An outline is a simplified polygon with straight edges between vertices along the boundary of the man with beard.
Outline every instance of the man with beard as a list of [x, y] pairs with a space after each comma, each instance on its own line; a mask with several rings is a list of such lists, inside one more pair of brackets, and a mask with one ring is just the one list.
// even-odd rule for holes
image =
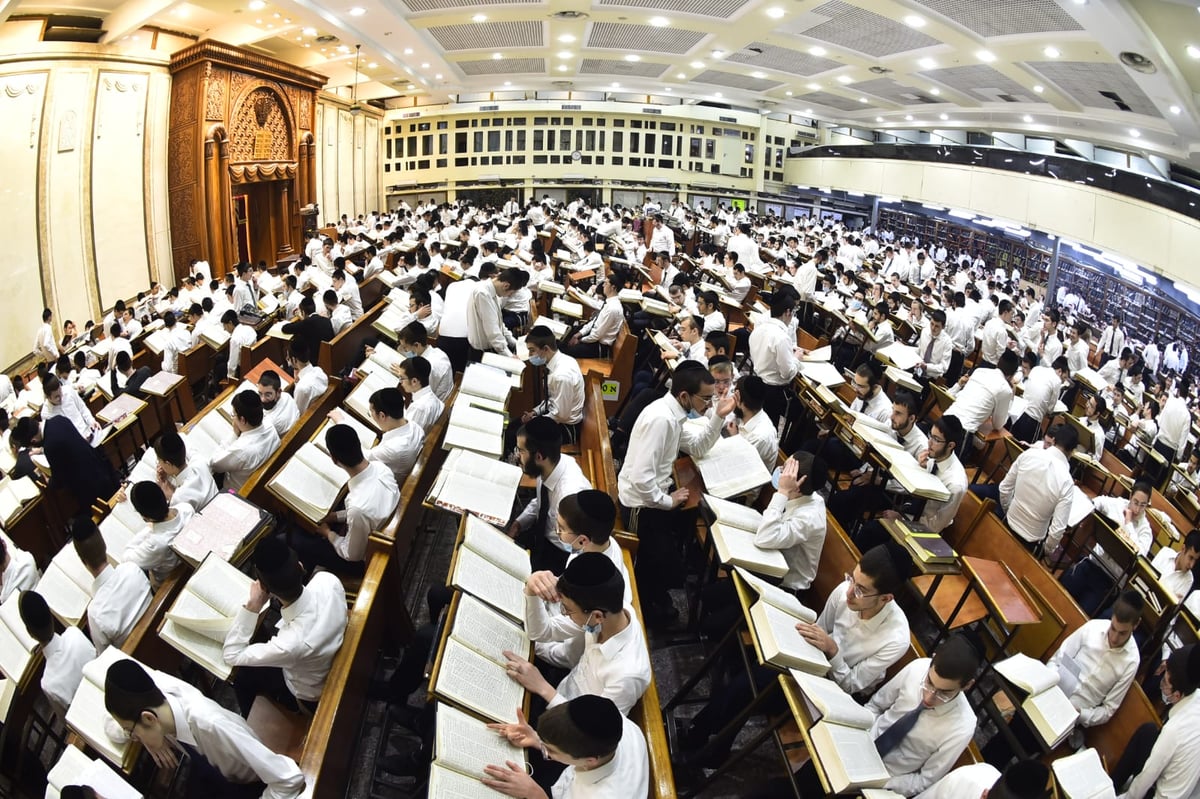
[[531, 564], [534, 571], [548, 570], [558, 573], [564, 568], [569, 550], [561, 542], [558, 535], [557, 514], [560, 501], [565, 497], [592, 488], [575, 459], [561, 457], [562, 435], [561, 428], [551, 417], [533, 417], [518, 431], [516, 439], [517, 451], [522, 468], [527, 475], [536, 478], [536, 491], [534, 499], [525, 507], [509, 527], [508, 534], [531, 552]]
[[282, 391], [281, 377], [273, 370], [265, 370], [259, 378], [258, 389], [264, 412], [264, 422], [274, 428], [280, 439], [294, 426], [299, 416], [299, 410], [292, 395]]

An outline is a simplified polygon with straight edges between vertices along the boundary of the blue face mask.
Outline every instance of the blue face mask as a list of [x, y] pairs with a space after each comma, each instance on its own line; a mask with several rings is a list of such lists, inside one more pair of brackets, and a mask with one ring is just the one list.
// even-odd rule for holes
[[702, 415], [693, 408], [689, 408], [687, 415], [687, 419], [699, 419]]
[[601, 624], [598, 623], [594, 624], [585, 624], [583, 628], [586, 634], [596, 634], [600, 631]]
[[531, 355], [529, 359], [529, 363], [535, 366], [541, 366], [545, 365], [546, 361], [544, 357], [536, 355]]
[[405, 351], [401, 353], [405, 359], [409, 359], [417, 357], [415, 351]]
[[771, 483], [774, 489], [778, 490], [779, 488], [782, 471], [783, 467], [781, 466], [775, 468], [771, 476]]
[[862, 306], [862, 301], [856, 299], [852, 299], [848, 307], [852, 310], [859, 310]]

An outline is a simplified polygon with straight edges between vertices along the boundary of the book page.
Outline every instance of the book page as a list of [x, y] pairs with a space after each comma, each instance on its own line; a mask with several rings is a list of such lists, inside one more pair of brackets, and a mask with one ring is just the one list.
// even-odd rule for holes
[[768, 576], [782, 577], [788, 573], [788, 564], [782, 553], [777, 550], [762, 549], [753, 543], [754, 534], [735, 527], [727, 527], [720, 522], [713, 522], [709, 528], [720, 562], [726, 564], [735, 564]]
[[120, 767], [129, 746], [129, 740], [115, 741], [109, 737], [107, 722], [112, 719], [105, 709], [103, 687], [108, 668], [116, 660], [129, 657], [111, 645], [98, 657], [84, 666], [83, 677], [65, 716], [67, 726], [77, 732], [102, 756], [111, 763]]
[[10, 488], [10, 483], [6, 477], [4, 484], [0, 484], [0, 520], [6, 524], [10, 522], [20, 510], [22, 504]]
[[206, 636], [219, 643], [224, 641], [225, 636], [232, 624], [232, 617], [224, 614], [213, 607], [190, 590], [185, 589], [180, 594], [165, 615], [176, 624]]
[[499, 436], [503, 435], [505, 417], [501, 414], [468, 405], [456, 405], [452, 407], [449, 419], [451, 425], [465, 429], [477, 431], [488, 435]]
[[[35, 590], [43, 596], [51, 610], [64, 624], [77, 625], [84, 616], [91, 598], [90, 589], [81, 588], [59, 565], [56, 558], [46, 569]], [[72, 548], [68, 546], [72, 555], [78, 560]]]
[[816, 622], [818, 615], [815, 611], [802, 604], [792, 593], [768, 582], [740, 567], [734, 567], [739, 576], [749, 584], [751, 588], [757, 592], [761, 600], [795, 617], [799, 620], [812, 624]]
[[[492, 352], [487, 352], [482, 355], [481, 360], [483, 364], [500, 369], [512, 375], [521, 375], [525, 368], [526, 364], [519, 359], [502, 355]], [[538, 319], [535, 324], [543, 324], [542, 320]]]
[[[378, 436], [376, 432], [362, 422], [354, 414], [343, 411], [341, 420], [335, 424], [344, 424], [354, 429], [364, 453], [374, 446]], [[326, 419], [313, 437], [312, 441], [322, 452], [329, 454], [325, 442], [325, 432], [336, 423], [331, 419]]]
[[326, 516], [337, 500], [342, 488], [348, 480], [346, 473], [334, 464], [331, 459], [311, 442], [307, 442], [269, 482], [299, 511], [315, 523]]
[[225, 492], [219, 494], [193, 516], [176, 537], [171, 546], [181, 557], [198, 565], [211, 551], [224, 560], [229, 560], [248, 536], [258, 528], [263, 518], [261, 509], [235, 494]]
[[801, 364], [800, 372], [805, 378], [814, 383], [825, 386], [839, 386], [846, 381], [838, 368], [829, 363], [821, 361], [806, 361]]
[[528, 655], [530, 641], [523, 629], [469, 594], [463, 594], [460, 598], [450, 636], [482, 655], [502, 665], [508, 664], [502, 653], [507, 650], [522, 655]]
[[868, 731], [819, 721], [812, 729], [810, 733], [815, 749], [814, 755], [824, 767], [835, 792], [840, 793], [854, 786], [881, 787], [891, 778]]
[[487, 521], [497, 524], [506, 524], [511, 516], [522, 469], [513, 465], [492, 460], [468, 450], [460, 450], [453, 469], [449, 469], [449, 459], [442, 472], [448, 477], [442, 484], [437, 497], [438, 501], [458, 510], [475, 512]]
[[435, 765], [439, 763], [461, 774], [482, 776], [486, 765], [503, 765], [507, 762], [526, 763], [525, 751], [511, 744], [497, 732], [488, 729], [485, 722], [446, 704], [439, 703], [436, 711], [435, 750]]
[[97, 795], [109, 799], [141, 799], [142, 794], [118, 775], [115, 771], [102, 761], [94, 759], [79, 776], [79, 784], [90, 786], [96, 791]]
[[451, 584], [473, 595], [515, 619], [523, 619], [525, 606], [524, 593], [524, 582], [472, 550], [464, 547], [458, 550], [454, 572], [451, 577]]
[[1026, 699], [1022, 706], [1028, 714], [1035, 729], [1047, 744], [1054, 746], [1071, 731], [1080, 715], [1060, 688], [1056, 686], [1033, 695]]
[[116, 556], [120, 556], [131, 538], [148, 525], [133, 508], [131, 501], [127, 501], [117, 504], [109, 514], [99, 523], [98, 528], [106, 544], [110, 561]]
[[204, 633], [192, 630], [168, 618], [163, 623], [160, 633], [162, 639], [222, 681], [229, 678], [232, 669], [223, 662], [223, 639], [219, 641]]
[[734, 496], [770, 482], [771, 476], [754, 446], [743, 436], [738, 435], [720, 439], [701, 457], [693, 458], [701, 473], [707, 492], [721, 498]]
[[747, 506], [731, 502], [709, 494], [704, 494], [704, 501], [712, 511], [717, 519], [722, 525], [735, 527], [753, 533], [757, 533], [763, 517], [761, 513]]
[[214, 554], [210, 554], [188, 580], [187, 589], [223, 616], [234, 617], [249, 597], [252, 581], [250, 577], [228, 562]]
[[508, 373], [497, 368], [478, 363], [468, 365], [463, 374], [460, 385], [460, 392], [502, 402], [506, 401], [511, 390], [511, 384], [508, 378]]
[[820, 712], [824, 721], [869, 730], [875, 721], [874, 715], [866, 708], [859, 704], [839, 686], [831, 680], [793, 669], [789, 671], [805, 695]]
[[11, 680], [18, 682], [23, 678], [30, 664], [32, 653], [37, 643], [28, 633], [19, 614], [19, 592], [14, 592], [4, 604], [0, 606], [0, 671]]
[[483, 784], [479, 778], [469, 777], [434, 762], [430, 769], [427, 791], [427, 799], [503, 799], [506, 795]]
[[464, 449], [497, 459], [503, 454], [503, 440], [502, 435], [482, 432], [474, 429], [462, 427], [452, 421], [446, 430], [443, 441], [443, 449]]
[[995, 663], [994, 668], [1010, 682], [1028, 692], [1034, 694], [1039, 693], [1057, 685], [1058, 681], [1054, 672], [1048, 666], [1022, 653], [1018, 653], [1010, 657]]
[[751, 607], [751, 621], [760, 638], [765, 659], [779, 666], [797, 668], [822, 675], [828, 672], [830, 665], [824, 654], [806, 641], [795, 629], [798, 619], [771, 605], [761, 601]]
[[478, 654], [453, 639], [446, 642], [439, 668], [434, 692], [498, 722], [517, 723], [516, 709], [522, 706], [525, 691], [518, 683], [508, 677], [504, 667]]
[[1055, 777], [1066, 799], [1115, 799], [1116, 793], [1111, 779], [1105, 771], [1097, 751], [1092, 748], [1086, 748], [1076, 753], [1054, 760], [1051, 765]]
[[9, 484], [14, 495], [22, 503], [33, 501], [39, 495], [40, 491], [36, 483], [29, 476], [25, 476], [16, 480], [12, 480]]
[[529, 553], [518, 545], [502, 531], [473, 515], [466, 515], [463, 546], [470, 548], [524, 583], [531, 573], [530, 558]]
[[58, 760], [47, 775], [48, 788], [53, 790], [57, 794], [63, 787], [74, 784], [81, 774], [90, 766], [93, 761], [87, 757], [81, 748], [74, 746], [65, 746]]

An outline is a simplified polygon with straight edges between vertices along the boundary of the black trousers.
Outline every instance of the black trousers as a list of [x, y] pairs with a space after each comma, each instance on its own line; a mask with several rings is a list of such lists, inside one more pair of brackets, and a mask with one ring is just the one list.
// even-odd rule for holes
[[365, 561], [348, 561], [342, 558], [328, 541], [324, 538], [303, 531], [291, 536], [290, 544], [309, 576], [316, 568], [320, 567], [339, 576], [362, 577], [365, 573], [366, 566]]
[[855, 523], [862, 520], [864, 515], [871, 514], [890, 507], [888, 497], [882, 485], [873, 481], [865, 485], [851, 486], [841, 491], [831, 494], [826, 506], [845, 531], [852, 532]]
[[242, 717], [248, 717], [256, 697], [261, 695], [294, 712], [299, 712], [302, 706], [309, 713], [315, 713], [318, 702], [299, 699], [289, 689], [284, 679], [282, 669], [278, 667], [260, 667], [242, 666], [238, 668], [233, 686]]
[[455, 337], [443, 335], [438, 335], [437, 343], [438, 348], [445, 352], [452, 366], [452, 371], [459, 372], [464, 371], [468, 361], [469, 342], [465, 337]]
[[612, 346], [595, 342], [580, 342], [582, 343], [562, 347], [561, 351], [574, 358], [608, 358], [612, 357]]
[[[1135, 731], [1111, 774], [1113, 783], [1118, 789], [1127, 781], [1139, 773], [1148, 759], [1161, 731], [1155, 724], [1149, 722], [1142, 725]], [[1144, 797], [1131, 797], [1131, 799], [1144, 799]]]
[[694, 519], [692, 512], [677, 509], [665, 510], [654, 508], [627, 508], [621, 505], [621, 513], [628, 530], [639, 537], [638, 557], [635, 566], [635, 576], [643, 606], [662, 608], [670, 605], [669, 588], [681, 585], [684, 577], [681, 540], [688, 531], [688, 526]]
[[1022, 414], [1012, 426], [1012, 435], [1019, 441], [1026, 443], [1033, 443], [1038, 436], [1041, 428], [1041, 421], [1034, 418], [1026, 414]]

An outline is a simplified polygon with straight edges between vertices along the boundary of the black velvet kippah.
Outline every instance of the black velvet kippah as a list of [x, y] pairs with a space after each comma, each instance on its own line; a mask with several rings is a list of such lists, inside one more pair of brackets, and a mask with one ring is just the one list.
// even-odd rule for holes
[[602, 740], [620, 740], [623, 725], [621, 713], [610, 699], [601, 696], [584, 694], [569, 702], [567, 706], [567, 712], [573, 724], [587, 736]]
[[603, 585], [611, 581], [618, 573], [616, 567], [610, 559], [604, 554], [595, 552], [585, 552], [576, 557], [569, 563], [561, 576], [563, 580], [579, 587], [593, 587]]

